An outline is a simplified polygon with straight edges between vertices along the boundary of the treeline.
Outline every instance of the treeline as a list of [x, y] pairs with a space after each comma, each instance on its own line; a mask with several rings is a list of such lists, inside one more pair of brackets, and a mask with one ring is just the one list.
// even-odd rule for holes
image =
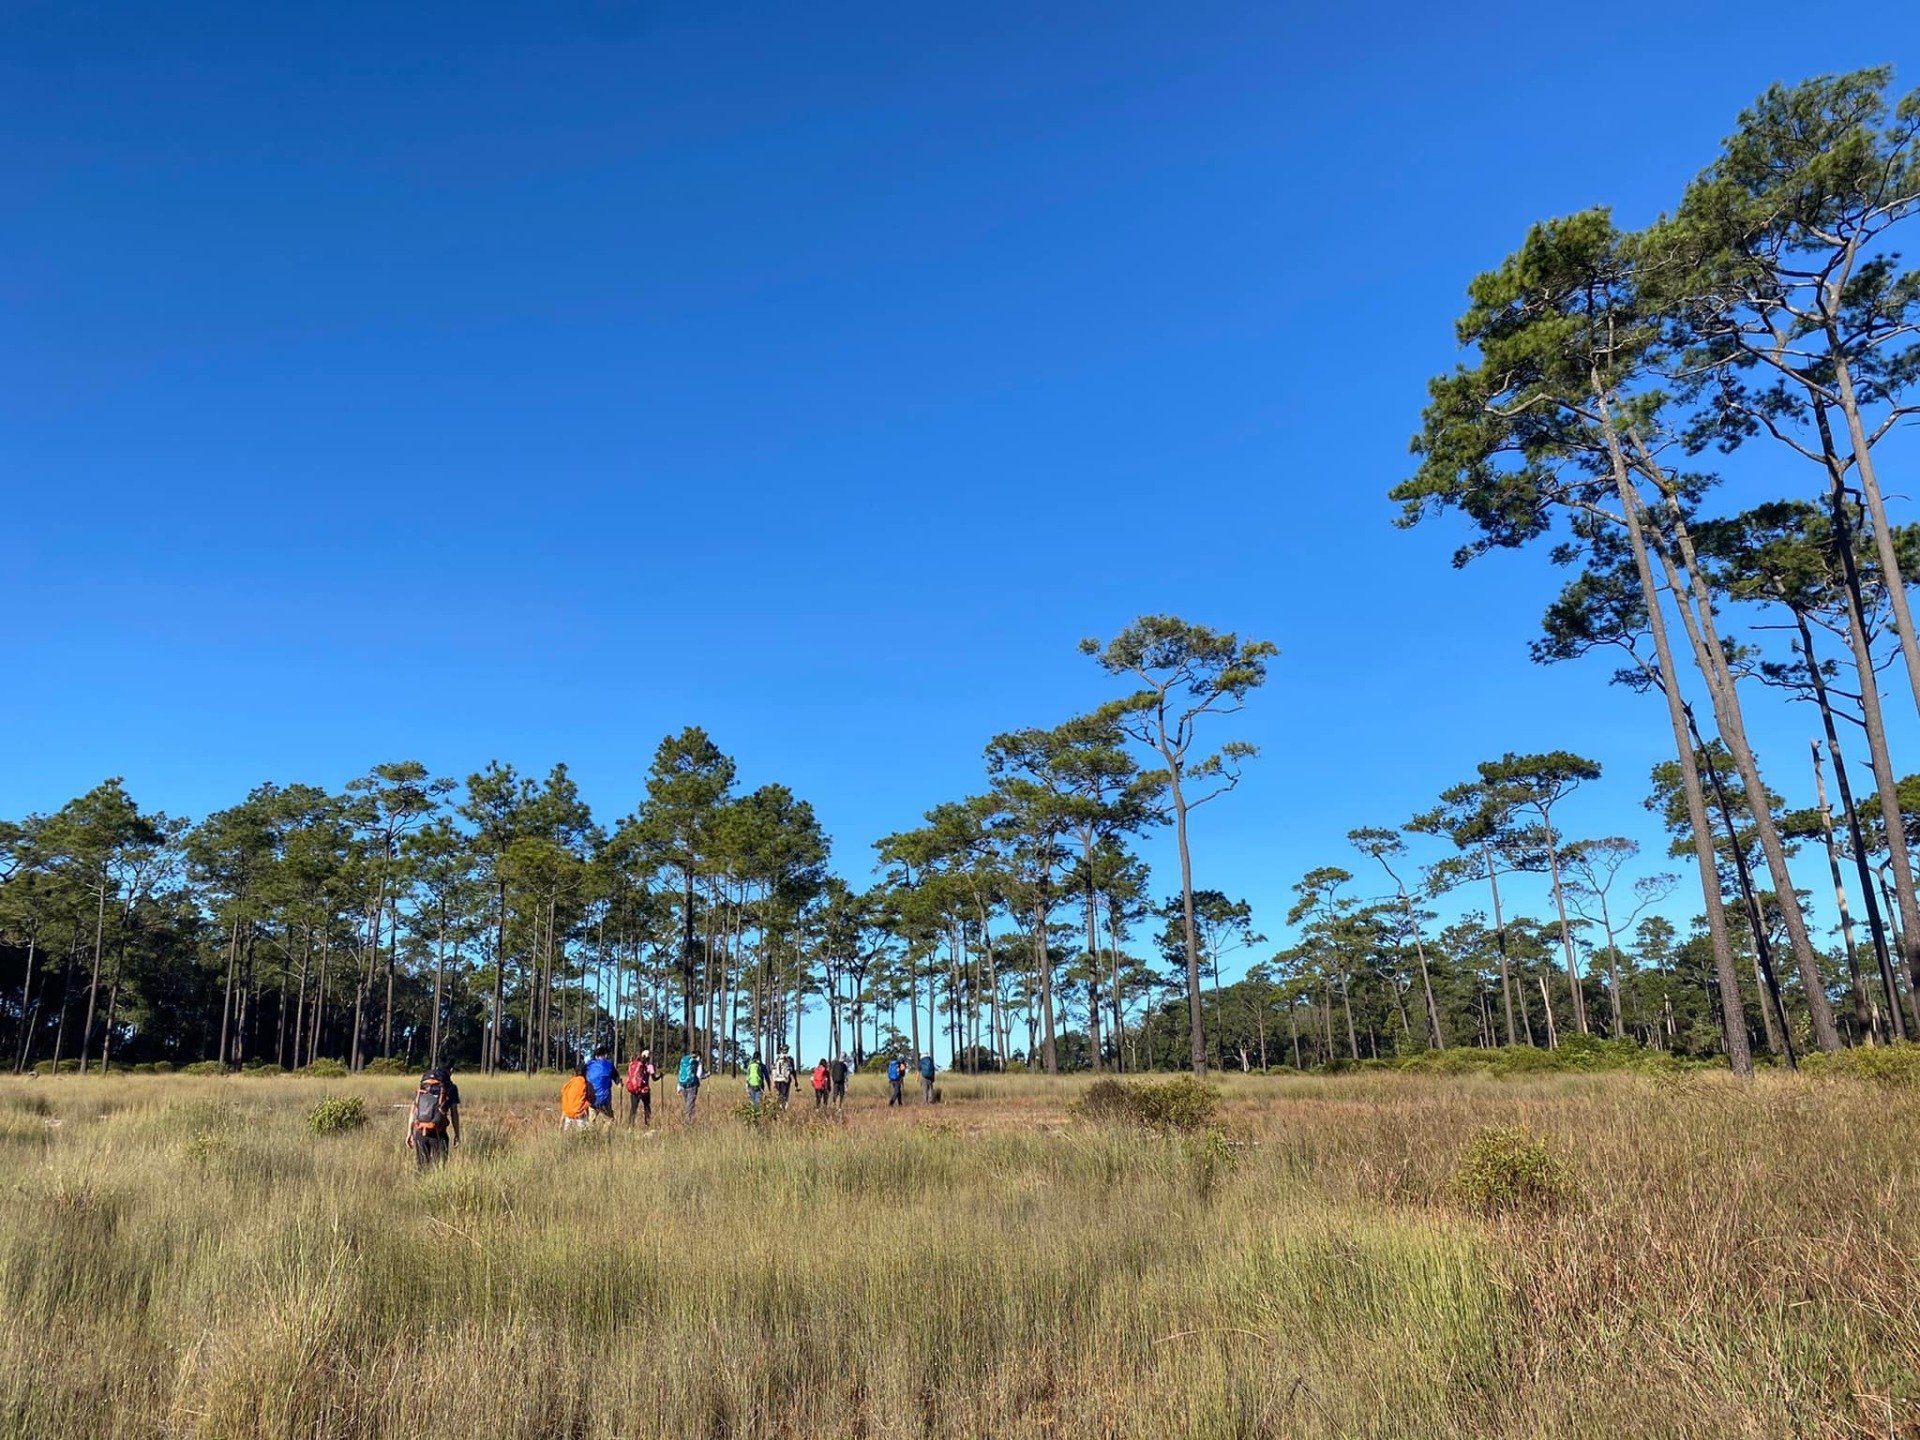
[[[742, 792], [733, 761], [696, 727], [661, 742], [634, 812], [609, 825], [597, 821], [563, 765], [538, 779], [497, 763], [458, 782], [410, 761], [381, 765], [339, 790], [271, 783], [195, 823], [144, 810], [112, 779], [54, 812], [0, 824], [0, 949], [17, 979], [0, 1003], [14, 1070], [206, 1061], [222, 1066], [458, 1062], [487, 1071], [561, 1066], [598, 1042], [671, 1054], [690, 1047], [724, 1064], [789, 1046], [862, 1060], [879, 1051], [938, 1049], [964, 1067], [1121, 1063], [1127, 1026], [1156, 1001], [1162, 977], [1124, 948], [1146, 911], [1146, 869], [1124, 841], [1165, 817], [1176, 821], [1232, 785], [1250, 746], [1192, 751], [1196, 720], [1239, 708], [1272, 647], [1149, 616], [1100, 653], [1101, 663], [1147, 687], [1056, 731], [1017, 731], [992, 742], [986, 794], [933, 812], [925, 828], [879, 841], [878, 880], [861, 889], [829, 871], [829, 842], [808, 804], [777, 783]], [[1182, 972], [1195, 980], [1214, 931], [1207, 892], [1166, 903], [1181, 935]], [[1072, 899], [1086, 901], [1086, 952], [1074, 957], [1056, 917]], [[1136, 741], [1163, 761], [1149, 772], [1126, 750]]]

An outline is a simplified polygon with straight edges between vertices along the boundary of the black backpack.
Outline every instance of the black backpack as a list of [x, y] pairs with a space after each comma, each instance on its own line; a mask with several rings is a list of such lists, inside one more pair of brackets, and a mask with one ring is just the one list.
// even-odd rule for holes
[[418, 1131], [438, 1131], [447, 1127], [448, 1109], [444, 1084], [437, 1075], [429, 1074], [422, 1078], [413, 1103], [413, 1128]]

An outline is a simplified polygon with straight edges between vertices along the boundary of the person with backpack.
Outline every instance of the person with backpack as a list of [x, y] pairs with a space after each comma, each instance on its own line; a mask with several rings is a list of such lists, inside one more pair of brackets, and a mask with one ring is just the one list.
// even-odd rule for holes
[[586, 1066], [584, 1072], [590, 1088], [592, 1110], [611, 1121], [615, 1118], [612, 1106], [612, 1094], [616, 1071], [608, 1049], [604, 1044], [595, 1048], [592, 1058]]
[[890, 1057], [886, 1069], [886, 1075], [889, 1085], [889, 1107], [900, 1106], [904, 1104], [902, 1092], [906, 1068], [902, 1059], [897, 1055]]
[[846, 1088], [849, 1070], [848, 1062], [844, 1056], [836, 1056], [830, 1066], [830, 1074], [833, 1100], [836, 1106], [844, 1107], [846, 1096]]
[[586, 1065], [576, 1065], [574, 1074], [564, 1083], [560, 1096], [563, 1131], [586, 1127], [590, 1124], [593, 1111], [591, 1086], [587, 1078]]
[[628, 1124], [631, 1129], [636, 1112], [644, 1115], [643, 1128], [651, 1128], [651, 1082], [660, 1077], [660, 1070], [652, 1063], [650, 1050], [643, 1050], [639, 1056], [630, 1061], [624, 1084], [629, 1096]]
[[744, 1068], [744, 1074], [748, 1103], [756, 1108], [760, 1105], [766, 1079], [766, 1067], [758, 1054], [754, 1054], [747, 1062]]
[[691, 1051], [682, 1056], [678, 1069], [677, 1084], [683, 1100], [685, 1122], [691, 1123], [695, 1117], [699, 1087], [705, 1075], [705, 1070], [698, 1056]]
[[827, 1104], [830, 1082], [830, 1071], [826, 1060], [823, 1056], [812, 1071], [812, 1085], [815, 1096], [815, 1109], [824, 1108]]
[[407, 1144], [415, 1153], [417, 1169], [424, 1170], [444, 1161], [451, 1146], [460, 1142], [459, 1090], [446, 1067], [432, 1067], [424, 1073], [417, 1088], [410, 1116]]
[[928, 1104], [933, 1103], [935, 1096], [934, 1078], [936, 1073], [936, 1066], [931, 1053], [921, 1055], [918, 1068], [921, 1079], [923, 1103]]
[[783, 1050], [773, 1063], [772, 1077], [780, 1108], [785, 1109], [789, 1104], [791, 1088], [796, 1071], [795, 1061], [791, 1054]]

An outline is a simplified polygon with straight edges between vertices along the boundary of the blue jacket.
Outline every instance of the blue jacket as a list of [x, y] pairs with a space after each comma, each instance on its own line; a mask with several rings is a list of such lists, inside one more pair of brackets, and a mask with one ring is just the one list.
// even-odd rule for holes
[[610, 1105], [616, 1070], [611, 1058], [596, 1057], [589, 1061], [585, 1073], [594, 1103], [598, 1105]]

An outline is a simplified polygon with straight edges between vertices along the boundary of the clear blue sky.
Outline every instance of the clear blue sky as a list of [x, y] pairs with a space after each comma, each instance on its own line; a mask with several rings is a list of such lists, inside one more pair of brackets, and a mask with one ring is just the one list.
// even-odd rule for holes
[[[0, 463], [7, 492], [0, 810], [46, 808], [115, 773], [149, 806], [198, 815], [267, 778], [338, 785], [376, 761], [412, 757], [459, 776], [496, 757], [536, 770], [565, 759], [604, 819], [629, 810], [661, 734], [697, 722], [739, 759], [746, 783], [780, 779], [814, 802], [856, 877], [874, 837], [979, 784], [979, 748], [994, 730], [1058, 720], [1110, 693], [1074, 643], [1159, 609], [1276, 641], [1285, 652], [1238, 732], [1266, 747], [1241, 793], [1202, 814], [1195, 844], [1201, 881], [1251, 898], [1269, 935], [1301, 870], [1342, 855], [1348, 827], [1401, 820], [1491, 753], [1568, 746], [1605, 758], [1609, 777], [1572, 814], [1577, 828], [1653, 836], [1639, 803], [1666, 731], [1657, 707], [1604, 687], [1603, 667], [1539, 671], [1524, 650], [1554, 581], [1533, 558], [1450, 571], [1456, 526], [1396, 533], [1387, 502], [1430, 374], [1450, 364], [1462, 286], [1540, 217], [1608, 200], [1633, 224], [1667, 204], [1765, 83], [1890, 59], [1920, 84], [1920, 31], [1883, 24], [1812, 25], [1804, 4], [1621, 4], [1590, 13], [1530, 4], [898, 6], [692, 4], [103, 6], [8, 4], [0, 57]], [[1799, 797], [1811, 717], [1754, 699], [1777, 785]]]

